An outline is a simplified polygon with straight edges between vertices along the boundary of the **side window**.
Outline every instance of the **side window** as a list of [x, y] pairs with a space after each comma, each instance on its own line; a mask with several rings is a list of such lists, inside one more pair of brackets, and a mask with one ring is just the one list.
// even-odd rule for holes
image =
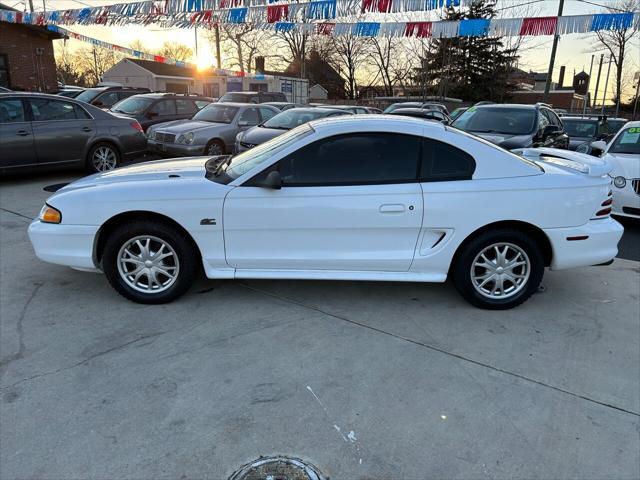
[[176, 103], [177, 113], [180, 115], [192, 115], [196, 113], [198, 109], [192, 100], [180, 99], [176, 99]]
[[259, 114], [257, 108], [247, 108], [241, 115], [238, 121], [238, 125], [243, 126], [254, 126], [260, 124], [260, 119]]
[[538, 130], [541, 131], [547, 126], [551, 124], [550, 123], [547, 117], [544, 113], [544, 109], [543, 111], [542, 109], [538, 111]]
[[91, 119], [91, 117], [83, 108], [76, 104], [72, 104], [75, 110], [76, 117], [79, 119]]
[[117, 92], [105, 92], [97, 97], [92, 103], [101, 106], [106, 107], [110, 107], [117, 103], [120, 99]]
[[199, 110], [205, 107], [211, 103], [209, 101], [197, 100], [194, 102], [198, 110]]
[[421, 182], [438, 181], [465, 180], [471, 179], [475, 169], [475, 160], [467, 153], [447, 143], [425, 138], [423, 141], [422, 160], [420, 172], [420, 178]]
[[44, 99], [46, 98], [33, 98], [28, 100], [30, 101], [34, 121], [46, 121], [69, 120], [74, 120], [78, 118], [77, 115], [75, 105], [71, 103], [63, 101]]
[[0, 123], [4, 123], [25, 122], [25, 113], [23, 104], [20, 99], [4, 99], [0, 101]]
[[369, 112], [366, 109], [362, 108], [357, 108], [356, 110], [358, 114], [366, 114]]
[[273, 110], [266, 108], [260, 108], [260, 114], [262, 119], [262, 123], [268, 120], [277, 114], [279, 112], [274, 112]]
[[320, 186], [400, 183], [415, 182], [420, 149], [420, 137], [390, 133], [377, 132], [345, 135], [339, 135], [320, 140], [304, 147], [286, 157], [279, 162], [278, 166], [284, 186]]
[[175, 115], [176, 111], [175, 106], [175, 102], [172, 100], [160, 100], [151, 108], [150, 112], [158, 116], [164, 116]]
[[547, 110], [544, 112], [546, 112], [550, 121], [550, 123], [561, 128], [562, 128], [562, 123], [556, 113], [551, 110]]

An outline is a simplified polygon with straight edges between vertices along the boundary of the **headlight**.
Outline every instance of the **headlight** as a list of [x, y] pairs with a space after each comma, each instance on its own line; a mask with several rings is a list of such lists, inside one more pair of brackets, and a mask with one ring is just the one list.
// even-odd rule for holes
[[57, 224], [61, 223], [62, 215], [60, 211], [46, 204], [45, 204], [41, 210], [39, 216], [40, 222]]
[[615, 187], [620, 188], [620, 189], [625, 187], [626, 185], [626, 179], [622, 176], [618, 176], [614, 178], [613, 183]]
[[149, 137], [147, 138], [152, 140], [155, 139], [155, 131], [150, 131], [152, 132], [148, 132], [147, 136]]
[[244, 132], [239, 132], [236, 137], [236, 142], [240, 142], [243, 136]]
[[177, 143], [188, 144], [192, 144], [194, 140], [194, 136], [193, 132], [188, 132], [190, 133], [179, 135], [177, 139]]

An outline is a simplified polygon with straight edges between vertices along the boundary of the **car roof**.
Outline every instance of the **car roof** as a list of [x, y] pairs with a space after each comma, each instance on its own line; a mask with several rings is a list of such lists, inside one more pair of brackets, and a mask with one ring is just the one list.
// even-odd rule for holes
[[568, 120], [575, 121], [592, 122], [596, 122], [601, 120], [600, 118], [594, 117], [587, 117], [567, 116], [563, 116], [562, 119], [563, 121]]
[[[213, 103], [209, 105], [219, 105], [236, 107], [241, 108], [239, 107], [244, 107], [251, 106], [256, 107], [260, 104], [253, 103], [241, 102], [213, 102]], [[269, 105], [264, 105], [267, 106]]]
[[534, 110], [538, 108], [538, 105], [516, 104], [486, 104], [482, 105], [478, 105], [473, 107], [478, 110], [483, 109], [515, 109], [530, 110]]

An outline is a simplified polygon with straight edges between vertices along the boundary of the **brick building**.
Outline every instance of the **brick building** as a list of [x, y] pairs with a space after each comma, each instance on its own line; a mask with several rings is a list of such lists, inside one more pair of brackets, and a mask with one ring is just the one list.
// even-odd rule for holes
[[[16, 24], [0, 21], [0, 86], [16, 90], [50, 92], [58, 90], [53, 44], [53, 40], [63, 38], [60, 34], [49, 31], [43, 27], [21, 24]], [[0, 4], [1, 9], [11, 9], [7, 6]]]

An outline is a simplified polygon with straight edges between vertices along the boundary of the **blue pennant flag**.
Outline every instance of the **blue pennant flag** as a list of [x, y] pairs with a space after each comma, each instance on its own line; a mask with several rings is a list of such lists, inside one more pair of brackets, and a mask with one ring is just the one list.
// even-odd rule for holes
[[295, 23], [291, 22], [276, 22], [275, 25], [275, 31], [278, 32], [289, 32], [293, 30], [295, 26]]
[[354, 35], [359, 36], [364, 36], [373, 37], [377, 35], [380, 29], [380, 22], [357, 22], [355, 30]]
[[336, 14], [336, 0], [319, 0], [310, 2], [308, 12], [308, 18], [315, 19], [331, 19], [335, 18]]
[[245, 23], [247, 12], [248, 8], [232, 8], [229, 12], [229, 20], [228, 18], [229, 23], [234, 23], [236, 24]]
[[591, 26], [590, 31], [607, 30], [624, 30], [630, 28], [633, 22], [634, 13], [631, 12], [627, 13], [599, 14], [594, 14]]
[[487, 36], [490, 24], [490, 19], [468, 19], [466, 20], [461, 20], [459, 26], [459, 36], [463, 37], [468, 36]]
[[59, 19], [59, 12], [57, 11], [51, 11], [49, 15], [49, 21], [52, 22], [57, 22]]

